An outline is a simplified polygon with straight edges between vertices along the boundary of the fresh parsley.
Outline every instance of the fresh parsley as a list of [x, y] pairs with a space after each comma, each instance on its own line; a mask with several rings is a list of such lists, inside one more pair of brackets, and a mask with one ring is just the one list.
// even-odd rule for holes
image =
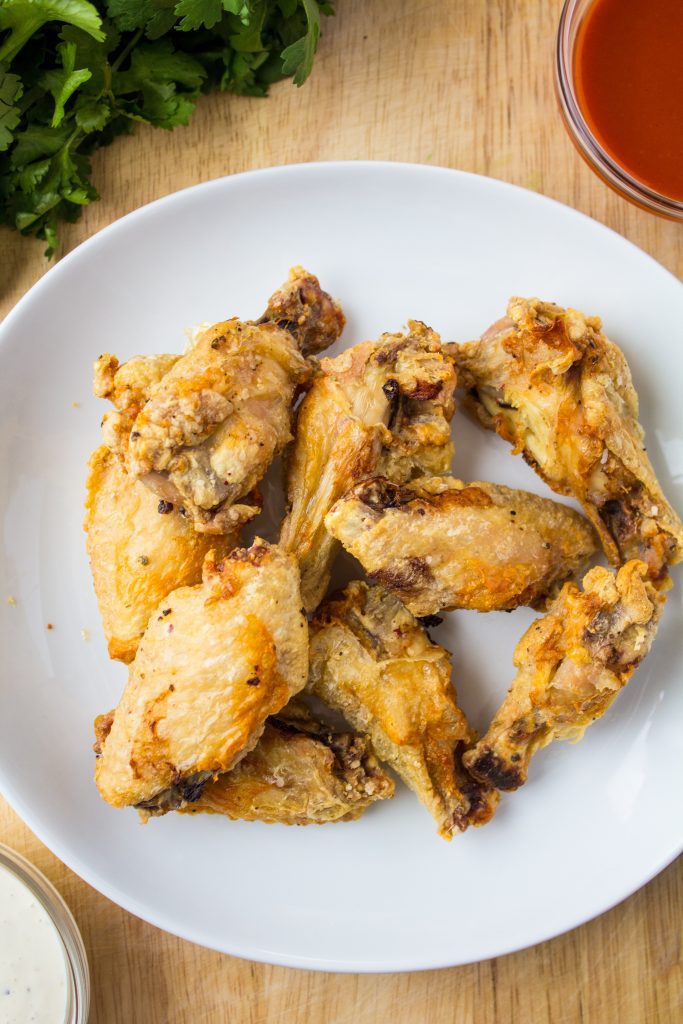
[[288, 76], [300, 87], [311, 72], [320, 33], [321, 15], [333, 15], [333, 4], [324, 0], [101, 0], [0, 0], [0, 222], [46, 240], [48, 257], [55, 251], [59, 221], [76, 221], [83, 206], [99, 197], [90, 180], [90, 154], [140, 122], [169, 130], [187, 123], [200, 95], [216, 88], [244, 95], [264, 96], [272, 82]]

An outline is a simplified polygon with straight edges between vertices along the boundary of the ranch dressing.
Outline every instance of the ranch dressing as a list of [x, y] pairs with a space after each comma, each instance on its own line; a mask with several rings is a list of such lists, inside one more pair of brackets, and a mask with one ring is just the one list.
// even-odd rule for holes
[[64, 1024], [67, 1005], [67, 970], [65, 954], [60, 936], [48, 913], [27, 885], [6, 868], [0, 864], [0, 1024]]

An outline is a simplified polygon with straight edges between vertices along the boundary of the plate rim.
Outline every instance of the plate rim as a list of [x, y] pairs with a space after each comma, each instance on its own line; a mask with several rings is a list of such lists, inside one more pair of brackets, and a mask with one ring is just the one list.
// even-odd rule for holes
[[[229, 942], [219, 944], [209, 941], [193, 927], [182, 927], [165, 913], [133, 899], [84, 862], [78, 854], [65, 851], [65, 844], [51, 837], [50, 827], [43, 827], [31, 810], [18, 795], [4, 773], [0, 770], [0, 792], [15, 812], [43, 844], [82, 880], [126, 911], [150, 924], [185, 940], [241, 959], [287, 967], [325, 972], [366, 974], [410, 972], [468, 965], [511, 954], [559, 937], [609, 911], [640, 890], [672, 863], [683, 851], [683, 837], [662, 855], [634, 888], [630, 887], [616, 898], [596, 903], [596, 909], [587, 917], [580, 912], [559, 930], [537, 927], [513, 943], [503, 943], [483, 959], [476, 957], [419, 955], [371, 961], [308, 958], [299, 954], [285, 954], [243, 941], [237, 949]], [[405, 172], [429, 177], [455, 178], [468, 182], [485, 183], [488, 188], [513, 194], [522, 201], [558, 207], [564, 216], [578, 217], [651, 263], [683, 290], [683, 285], [673, 273], [628, 238], [587, 214], [549, 196], [507, 181], [450, 167], [399, 161], [349, 159], [273, 165], [221, 176], [176, 190], [142, 205], [111, 222], [84, 240], [45, 272], [15, 304], [0, 324], [0, 362], [3, 357], [3, 345], [15, 322], [53, 277], [107, 237], [125, 229], [130, 219], [143, 218], [151, 211], [195, 192], [218, 191], [244, 179], [269, 178], [337, 171], [383, 173]]]

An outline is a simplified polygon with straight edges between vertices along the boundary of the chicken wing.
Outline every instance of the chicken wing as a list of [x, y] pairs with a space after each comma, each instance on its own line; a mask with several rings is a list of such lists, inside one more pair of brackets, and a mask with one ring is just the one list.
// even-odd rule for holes
[[116, 411], [105, 413], [102, 421], [103, 437], [106, 445], [114, 452], [125, 454], [133, 422], [148, 399], [151, 391], [180, 359], [180, 355], [164, 354], [149, 356], [135, 356], [122, 365], [114, 354], [104, 353], [94, 363], [93, 394], [97, 397], [109, 400]]
[[470, 773], [482, 782], [504, 790], [515, 790], [526, 781], [530, 761], [535, 752], [556, 739], [580, 740], [585, 728], [605, 712], [651, 648], [665, 599], [647, 578], [647, 565], [632, 559], [615, 573], [601, 567], [593, 568], [583, 579], [583, 592], [573, 583], [566, 584], [547, 614], [529, 627], [517, 646], [513, 660], [518, 674], [485, 736], [462, 758]]
[[420, 472], [446, 472], [453, 456], [449, 425], [454, 409], [455, 372], [442, 353], [439, 336], [423, 324], [410, 320], [408, 334], [385, 334], [376, 342], [362, 342], [333, 359], [322, 359], [320, 371], [299, 409], [295, 443], [288, 462], [287, 487], [290, 511], [282, 527], [280, 543], [298, 558], [301, 570], [303, 603], [307, 611], [313, 611], [325, 594], [338, 544], [326, 531], [323, 519], [335, 501], [356, 483], [381, 471], [395, 480], [405, 480]]
[[[297, 389], [310, 379], [311, 370], [304, 354], [327, 346], [338, 337], [344, 324], [343, 312], [321, 288], [315, 277], [295, 267], [288, 282], [273, 296], [263, 317], [255, 322], [242, 322], [235, 318], [200, 331], [192, 347], [148, 389], [146, 402], [136, 407], [134, 401], [109, 416], [105, 424], [105, 441], [124, 460], [128, 473], [144, 482], [165, 504], [182, 507], [199, 531], [214, 533], [230, 532], [244, 520], [243, 509], [235, 504], [253, 491], [273, 459], [290, 439], [291, 410]], [[104, 354], [96, 365], [96, 390], [118, 400], [118, 390], [108, 382], [121, 374], [114, 357]]]
[[393, 780], [383, 771], [364, 737], [329, 730], [307, 717], [291, 718], [289, 705], [280, 715], [269, 720], [256, 747], [229, 772], [207, 783], [197, 801], [180, 809], [188, 813], [204, 812], [222, 814], [232, 819], [256, 820], [272, 823], [305, 825], [358, 819], [372, 802], [392, 798], [394, 790]]
[[425, 631], [399, 601], [380, 588], [353, 581], [342, 593], [323, 604], [312, 624], [308, 689], [332, 708], [342, 713], [356, 731], [368, 734], [378, 757], [390, 765], [417, 795], [437, 821], [440, 834], [449, 840], [454, 832], [485, 823], [492, 816], [497, 800], [495, 793], [473, 781], [462, 768], [461, 757], [473, 738], [450, 681], [451, 669], [449, 653], [430, 641]]
[[504, 437], [557, 493], [576, 497], [597, 529], [609, 560], [616, 565], [637, 557], [647, 564], [652, 579], [667, 584], [667, 566], [683, 558], [683, 525], [663, 494], [645, 450], [643, 431], [638, 421], [638, 401], [623, 352], [602, 333], [600, 319], [535, 299], [512, 298], [508, 304], [507, 317], [493, 325], [480, 340], [453, 347], [460, 379], [481, 422]]
[[301, 612], [299, 580], [296, 560], [258, 538], [248, 550], [238, 549], [219, 562], [210, 552], [204, 564], [202, 584], [173, 590], [155, 610], [130, 667], [128, 683], [111, 722], [108, 715], [98, 723], [99, 755], [96, 765], [96, 781], [103, 799], [117, 807], [134, 805], [144, 812], [161, 813], [197, 799], [206, 780], [230, 769], [254, 747], [264, 729], [266, 718], [278, 712], [305, 684], [308, 664], [307, 623]]
[[84, 528], [87, 535], [87, 548], [97, 597], [110, 657], [126, 662], [132, 660], [150, 617], [161, 600], [177, 587], [194, 585], [201, 581], [204, 558], [212, 546], [217, 559], [224, 558], [239, 542], [238, 530], [225, 536], [213, 537], [197, 533], [190, 522], [177, 511], [159, 515], [157, 498], [144, 485], [130, 477], [108, 448], [101, 446], [90, 458]]
[[425, 477], [400, 486], [381, 477], [361, 483], [337, 502], [325, 518], [325, 526], [361, 564], [370, 578], [398, 597], [415, 616], [426, 616], [444, 609], [509, 610], [523, 604], [539, 605], [558, 591], [562, 583], [585, 566], [596, 545], [593, 529], [578, 513], [553, 501], [504, 486], [479, 482], [466, 484], [452, 477]]

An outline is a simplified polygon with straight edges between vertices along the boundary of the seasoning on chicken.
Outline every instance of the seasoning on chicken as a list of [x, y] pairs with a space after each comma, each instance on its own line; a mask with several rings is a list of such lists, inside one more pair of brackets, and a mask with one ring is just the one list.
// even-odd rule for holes
[[[311, 369], [304, 355], [330, 345], [340, 335], [345, 319], [339, 307], [320, 287], [316, 278], [301, 268], [294, 268], [287, 283], [274, 295], [262, 319], [247, 323], [234, 318], [202, 330], [191, 347], [148, 390], [146, 402], [139, 406], [132, 401], [105, 421], [105, 440], [123, 458], [127, 471], [148, 486], [163, 502], [183, 509], [198, 530], [213, 533], [231, 532], [250, 516], [238, 503], [254, 490], [271, 462], [291, 438], [291, 412], [298, 390], [310, 379]], [[121, 402], [115, 381], [125, 367], [116, 370], [116, 358], [104, 354], [96, 365], [96, 389]]]
[[638, 402], [627, 361], [619, 348], [602, 333], [600, 319], [535, 299], [511, 298], [506, 317], [493, 325], [478, 341], [449, 347], [456, 361], [461, 382], [480, 421], [509, 441], [555, 492], [577, 498], [598, 531], [608, 559], [617, 566], [634, 557], [645, 562], [652, 579], [665, 587], [668, 582], [667, 567], [683, 558], [683, 524], [665, 498], [645, 450], [643, 430], [638, 421]]
[[422, 625], [392, 596], [380, 588], [353, 581], [342, 593], [325, 602], [312, 622], [308, 690], [346, 718], [356, 731], [368, 735], [378, 758], [390, 765], [417, 795], [436, 820], [440, 834], [447, 839], [471, 825], [482, 825], [492, 817], [497, 801], [496, 793], [474, 781], [462, 767], [462, 755], [474, 738], [452, 688], [450, 656], [446, 650], [431, 642]]
[[327, 728], [305, 713], [302, 705], [293, 716], [291, 702], [279, 715], [269, 720], [257, 745], [230, 771], [207, 783], [197, 801], [180, 809], [185, 813], [211, 813], [224, 815], [229, 818], [292, 825], [321, 824], [330, 822], [356, 820], [375, 801], [392, 798], [395, 783], [382, 769], [364, 737]]
[[515, 790], [526, 781], [529, 764], [535, 752], [556, 739], [579, 740], [588, 726], [603, 714], [622, 690], [651, 647], [665, 600], [648, 579], [646, 564], [633, 559], [615, 573], [595, 566], [583, 579], [583, 592], [573, 583], [566, 584], [546, 615], [531, 625], [517, 645], [513, 661], [518, 672], [506, 697], [484, 737], [462, 758], [470, 773], [480, 781], [503, 790]]
[[372, 581], [379, 583], [401, 600], [414, 615], [423, 616], [460, 607], [480, 611], [509, 610], [523, 604], [542, 605], [568, 578], [585, 567], [596, 546], [593, 527], [575, 511], [531, 493], [485, 482], [464, 483], [452, 477], [424, 477], [400, 486], [380, 477], [359, 484], [333, 505], [325, 520], [326, 528], [357, 558]]
[[94, 363], [93, 393], [96, 397], [110, 400], [115, 411], [105, 413], [102, 422], [103, 438], [106, 445], [120, 456], [125, 455], [133, 422], [149, 398], [152, 387], [158, 383], [180, 359], [180, 355], [162, 354], [147, 356], [135, 356], [121, 365], [116, 356], [104, 352]]
[[248, 550], [238, 549], [219, 562], [210, 552], [204, 564], [202, 584], [192, 587], [182, 587], [169, 594], [155, 610], [130, 667], [128, 683], [110, 724], [108, 717], [98, 724], [99, 752], [95, 779], [103, 799], [117, 807], [134, 805], [145, 814], [162, 813], [198, 799], [204, 784], [211, 778], [230, 769], [257, 744], [269, 716], [278, 713], [306, 683], [308, 660], [307, 622], [301, 611], [298, 569], [293, 558], [258, 538]]
[[287, 484], [289, 513], [283, 525], [280, 540], [285, 549], [295, 554], [300, 563], [305, 610], [313, 612], [325, 594], [338, 544], [325, 529], [324, 518], [336, 500], [357, 483], [380, 472], [399, 482], [418, 474], [447, 472], [452, 458], [450, 423], [454, 410], [455, 373], [450, 362], [444, 358], [439, 335], [421, 323], [410, 320], [408, 334], [385, 334], [376, 342], [362, 342], [333, 359], [321, 359], [320, 371], [299, 409], [294, 447], [288, 459]]
[[239, 543], [239, 531], [216, 537], [197, 533], [190, 522], [176, 510], [160, 516], [157, 497], [138, 481], [129, 476], [108, 448], [101, 446], [91, 456], [87, 483], [86, 516], [84, 525], [92, 574], [110, 657], [126, 662], [131, 662], [152, 614], [161, 600], [177, 587], [194, 585], [201, 581], [203, 561], [212, 547], [218, 560], [224, 557]]

